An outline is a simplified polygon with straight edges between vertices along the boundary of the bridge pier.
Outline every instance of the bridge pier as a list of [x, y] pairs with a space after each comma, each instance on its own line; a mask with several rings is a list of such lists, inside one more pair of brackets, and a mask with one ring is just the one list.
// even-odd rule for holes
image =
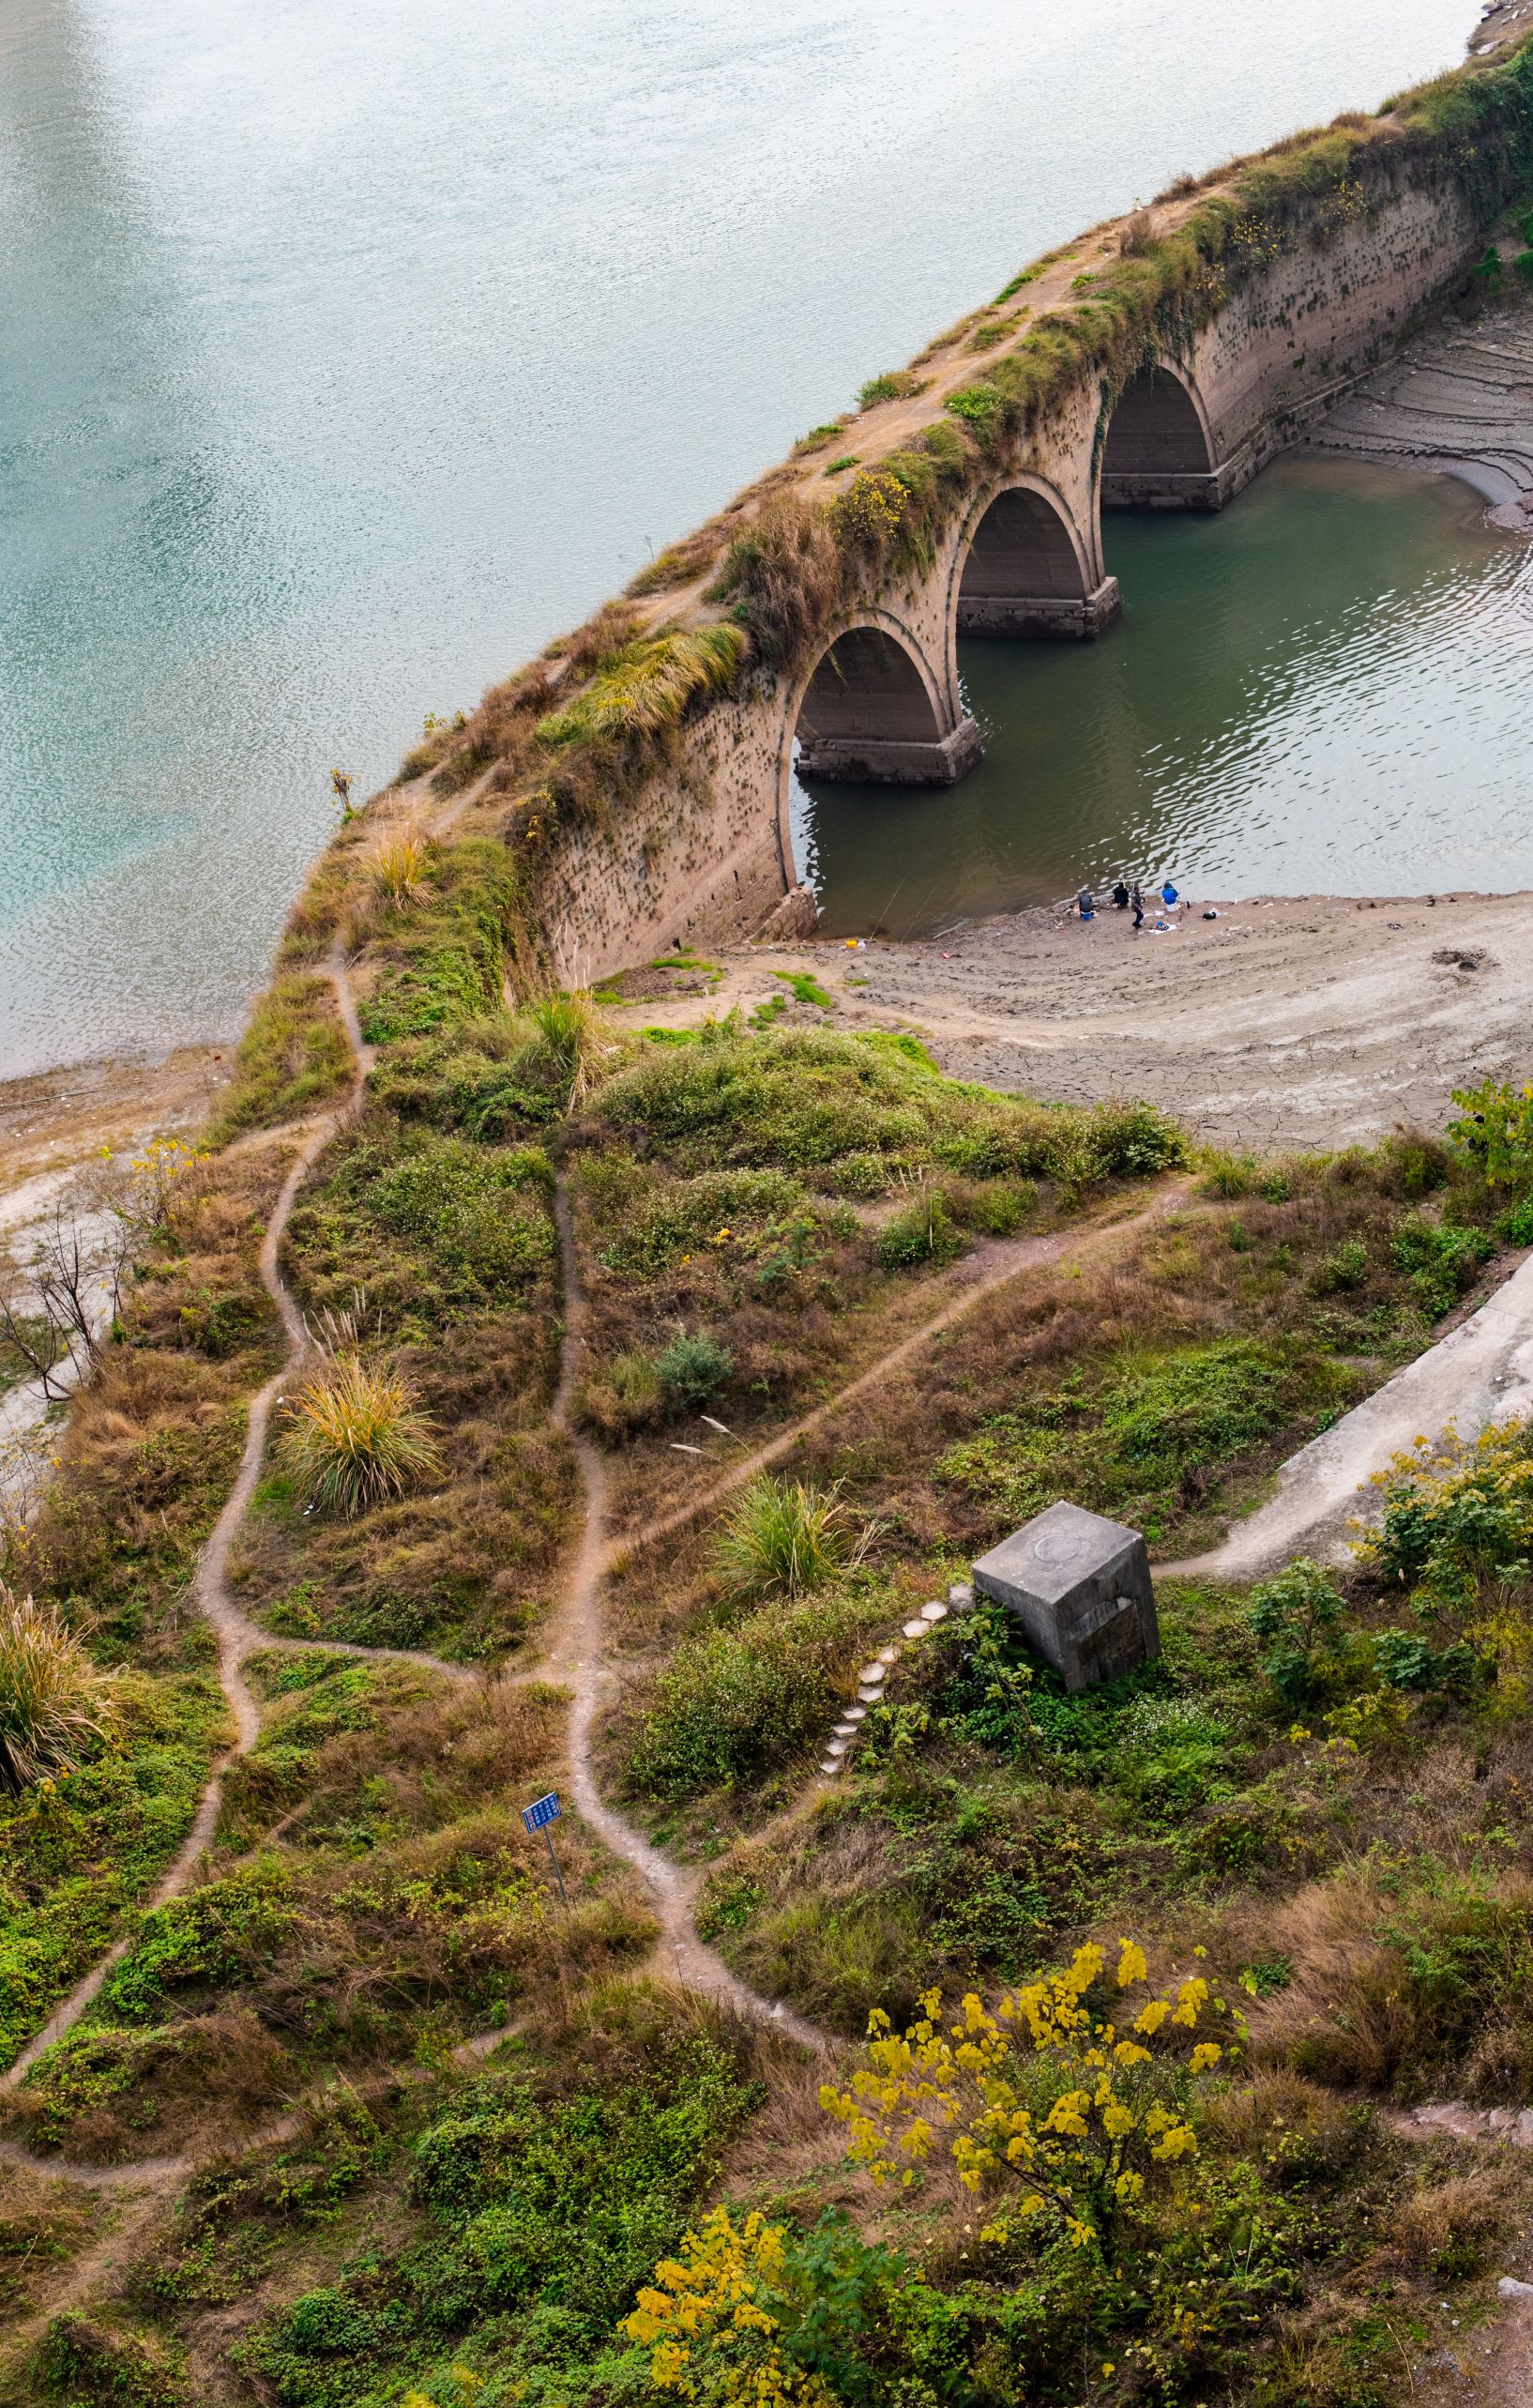
[[1082, 597], [960, 591], [957, 611], [958, 632], [964, 634], [1063, 640], [1091, 640], [1102, 634], [1121, 614], [1121, 601], [1117, 577], [1109, 575], [1091, 592]]
[[955, 785], [978, 764], [982, 751], [979, 725], [972, 716], [965, 714], [947, 735], [935, 739], [810, 733], [800, 725], [797, 770], [800, 777], [819, 781], [941, 786]]

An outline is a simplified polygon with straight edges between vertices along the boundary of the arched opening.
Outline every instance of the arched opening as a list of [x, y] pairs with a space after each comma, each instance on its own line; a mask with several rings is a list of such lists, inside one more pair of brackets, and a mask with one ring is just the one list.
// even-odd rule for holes
[[975, 531], [964, 566], [957, 603], [957, 628], [961, 634], [1079, 639], [1098, 635], [1118, 613], [1117, 581], [1110, 579], [1092, 588], [1081, 547], [1061, 506], [1034, 486], [1014, 486], [993, 498]]
[[1141, 371], [1124, 389], [1112, 414], [1102, 456], [1100, 501], [1105, 508], [1217, 510], [1223, 498], [1206, 423], [1192, 393], [1177, 375], [1163, 367], [1153, 366]]
[[979, 732], [970, 718], [945, 729], [939, 703], [913, 653], [882, 628], [863, 626], [840, 634], [820, 661], [800, 703], [796, 731], [800, 777], [846, 781], [944, 785], [955, 783], [979, 757]]

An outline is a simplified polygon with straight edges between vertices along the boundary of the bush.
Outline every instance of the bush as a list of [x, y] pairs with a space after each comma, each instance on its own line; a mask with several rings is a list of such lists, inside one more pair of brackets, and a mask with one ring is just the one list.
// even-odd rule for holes
[[855, 1543], [850, 1510], [840, 1501], [839, 1486], [825, 1491], [803, 1483], [759, 1476], [748, 1485], [723, 1523], [714, 1545], [714, 1562], [732, 1592], [742, 1596], [778, 1595], [791, 1598], [824, 1583], [851, 1560], [860, 1560], [869, 1533]]
[[712, 1630], [684, 1643], [655, 1683], [628, 1750], [627, 1779], [632, 1789], [669, 1800], [754, 1783], [822, 1745], [844, 1693], [844, 1671], [876, 1607], [831, 1594], [785, 1615], [779, 1605], [756, 1613], [731, 1631]]
[[679, 1329], [676, 1336], [658, 1358], [654, 1369], [660, 1382], [688, 1407], [699, 1410], [728, 1382], [735, 1365], [731, 1350], [706, 1333], [689, 1334]]
[[1343, 1625], [1344, 1603], [1338, 1590], [1313, 1559], [1300, 1557], [1252, 1591], [1249, 1610], [1252, 1629], [1269, 1648], [1261, 1667], [1285, 1703], [1296, 1706], [1306, 1702], [1320, 1690], [1335, 1662], [1335, 1645]]
[[413, 1389], [400, 1373], [347, 1351], [332, 1358], [287, 1407], [290, 1422], [281, 1455], [299, 1501], [313, 1511], [348, 1518], [442, 1475], [443, 1462], [431, 1421], [418, 1410]]
[[1364, 1282], [1368, 1270], [1368, 1251], [1363, 1240], [1354, 1238], [1344, 1242], [1321, 1259], [1312, 1276], [1311, 1286], [1318, 1295], [1355, 1289]]
[[1449, 1311], [1492, 1251], [1492, 1242], [1480, 1230], [1417, 1218], [1404, 1222], [1395, 1235], [1392, 1250], [1396, 1263], [1410, 1273], [1411, 1289], [1427, 1318], [1435, 1320]]
[[1509, 1083], [1489, 1080], [1477, 1089], [1454, 1090], [1452, 1101], [1461, 1107], [1460, 1117], [1449, 1124], [1448, 1135], [1451, 1147], [1493, 1185], [1533, 1187], [1533, 1082], [1516, 1089]]
[[14, 1794], [71, 1766], [90, 1740], [103, 1738], [113, 1726], [113, 1676], [99, 1669], [53, 1604], [37, 1605], [31, 1595], [19, 1600], [0, 1582], [0, 1786]]
[[888, 1269], [948, 1261], [962, 1250], [963, 1239], [949, 1214], [946, 1198], [940, 1191], [930, 1191], [891, 1216], [878, 1232], [877, 1252], [879, 1263]]

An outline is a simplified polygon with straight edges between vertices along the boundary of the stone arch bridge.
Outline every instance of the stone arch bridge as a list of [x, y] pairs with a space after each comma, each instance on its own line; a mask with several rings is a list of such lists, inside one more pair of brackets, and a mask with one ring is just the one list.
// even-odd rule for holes
[[[1484, 243], [1484, 212], [1456, 177], [1389, 181], [1353, 219], [1299, 235], [1246, 276], [1184, 351], [1149, 357], [1121, 390], [1087, 378], [977, 491], [923, 571], [902, 570], [825, 632], [814, 658], [796, 678], [749, 679], [747, 693], [712, 702], [688, 730], [679, 766], [651, 782], [613, 828], [583, 835], [566, 846], [544, 892], [545, 928], [557, 974], [573, 982], [603, 975], [678, 942], [696, 944], [813, 923], [812, 899], [796, 886], [787, 808], [795, 767], [812, 778], [944, 786], [961, 780], [980, 756], [980, 732], [963, 706], [957, 643], [965, 632], [1047, 642], [1110, 639], [1120, 599], [1103, 555], [1102, 516], [1117, 510], [1217, 511], [1359, 378], [1377, 366], [1462, 280]], [[939, 415], [945, 396], [984, 372], [960, 336], [924, 356], [935, 369], [918, 408], [898, 401], [864, 411], [848, 433], [865, 470]], [[1072, 306], [1080, 245], [1059, 265], [1035, 272], [1033, 317]], [[798, 475], [807, 492], [827, 493], [823, 465], [812, 460], [766, 482]]]

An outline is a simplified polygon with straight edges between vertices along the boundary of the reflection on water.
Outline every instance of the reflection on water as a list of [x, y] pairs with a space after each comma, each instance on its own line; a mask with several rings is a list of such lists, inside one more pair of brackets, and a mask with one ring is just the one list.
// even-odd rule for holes
[[1480, 11], [1465, 0], [1228, 0], [1211, 43], [1204, 0], [1078, 0], [1068, 9], [992, 0], [782, 0], [766, 14], [703, 0], [590, 0], [558, 10], [451, 0], [5, 0], [0, 33], [0, 1071], [235, 1027], [328, 815], [328, 770], [339, 763], [365, 787], [387, 775], [429, 710], [451, 711], [575, 619], [798, 436], [1037, 251], [1176, 175], [1452, 64]]
[[883, 923], [898, 934], [1062, 896], [1082, 880], [1170, 873], [1194, 893], [1533, 889], [1533, 557], [1525, 541], [1485, 528], [1482, 503], [1463, 484], [1327, 459], [1279, 461], [1219, 516], [1109, 514], [1104, 522], [1107, 562], [1122, 582], [1124, 619], [1096, 645], [963, 641], [960, 672], [987, 745], [981, 766], [958, 788], [939, 793], [826, 785], [796, 794], [796, 840], [836, 934]]

